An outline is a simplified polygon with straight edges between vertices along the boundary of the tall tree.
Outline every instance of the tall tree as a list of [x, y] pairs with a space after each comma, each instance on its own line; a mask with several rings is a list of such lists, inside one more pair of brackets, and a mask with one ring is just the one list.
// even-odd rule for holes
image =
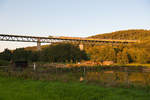
[[61, 43], [59, 44], [55, 44], [51, 45], [48, 47], [42, 50], [41, 59], [41, 60], [49, 62], [77, 62], [83, 60], [81, 59], [86, 60], [87, 58], [87, 56], [85, 52], [80, 50], [79, 48], [71, 44]]
[[22, 61], [26, 60], [27, 61], [31, 61], [32, 53], [32, 51], [28, 51], [23, 48], [20, 48], [13, 51], [13, 60], [16, 61], [21, 61], [24, 60]]
[[125, 50], [124, 48], [122, 52], [120, 51], [117, 55], [117, 63], [122, 64], [128, 64], [129, 62], [129, 58], [128, 53], [126, 47]]
[[10, 61], [12, 57], [12, 54], [10, 50], [9, 49], [5, 49], [0, 55], [1, 55], [0, 58], [0, 59], [8, 61]]

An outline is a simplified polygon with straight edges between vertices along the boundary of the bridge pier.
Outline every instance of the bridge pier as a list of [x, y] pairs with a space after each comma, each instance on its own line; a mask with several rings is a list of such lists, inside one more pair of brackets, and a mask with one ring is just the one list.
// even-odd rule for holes
[[81, 42], [79, 45], [80, 50], [84, 50], [84, 46]]
[[37, 45], [37, 50], [40, 51], [41, 49], [41, 45], [40, 38], [38, 38]]

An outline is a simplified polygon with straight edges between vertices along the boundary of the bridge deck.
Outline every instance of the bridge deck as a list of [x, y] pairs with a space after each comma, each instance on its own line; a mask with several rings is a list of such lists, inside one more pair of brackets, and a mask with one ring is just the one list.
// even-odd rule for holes
[[85, 42], [92, 43], [90, 42], [94, 43], [92, 42], [101, 43], [135, 43], [140, 41], [136, 40], [127, 40], [111, 39], [99, 39], [89, 38], [73, 37], [52, 37], [54, 36], [48, 37], [44, 37], [28, 36], [16, 35], [12, 35], [0, 34], [0, 41], [11, 41], [26, 42], [33, 42], [48, 43], [57, 42], [61, 42], [65, 41], [66, 42]]

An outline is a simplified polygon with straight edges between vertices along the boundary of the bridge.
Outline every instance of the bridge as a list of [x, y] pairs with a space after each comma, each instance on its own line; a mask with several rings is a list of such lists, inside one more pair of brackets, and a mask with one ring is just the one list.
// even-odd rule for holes
[[89, 38], [73, 37], [62, 37], [64, 36], [58, 37], [52, 36], [48, 37], [44, 37], [28, 36], [16, 35], [12, 35], [0, 34], [0, 41], [9, 41], [24, 42], [36, 42], [37, 44], [37, 49], [40, 50], [41, 43], [57, 43], [64, 42], [76, 44], [79, 44], [80, 49], [83, 50], [83, 45], [91, 45], [89, 44], [95, 45], [110, 44], [114, 45], [119, 44], [126, 44], [140, 42], [137, 40], [126, 40], [110, 39], [99, 39]]

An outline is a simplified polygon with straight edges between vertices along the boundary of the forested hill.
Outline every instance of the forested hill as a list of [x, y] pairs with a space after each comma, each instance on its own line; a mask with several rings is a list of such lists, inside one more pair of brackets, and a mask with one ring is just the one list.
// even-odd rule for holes
[[91, 38], [92, 37], [92, 38], [107, 39], [122, 39], [137, 40], [141, 40], [150, 39], [150, 30], [144, 30], [140, 29], [142, 30], [126, 30], [118, 31], [110, 33], [100, 34], [94, 36], [89, 37]]

